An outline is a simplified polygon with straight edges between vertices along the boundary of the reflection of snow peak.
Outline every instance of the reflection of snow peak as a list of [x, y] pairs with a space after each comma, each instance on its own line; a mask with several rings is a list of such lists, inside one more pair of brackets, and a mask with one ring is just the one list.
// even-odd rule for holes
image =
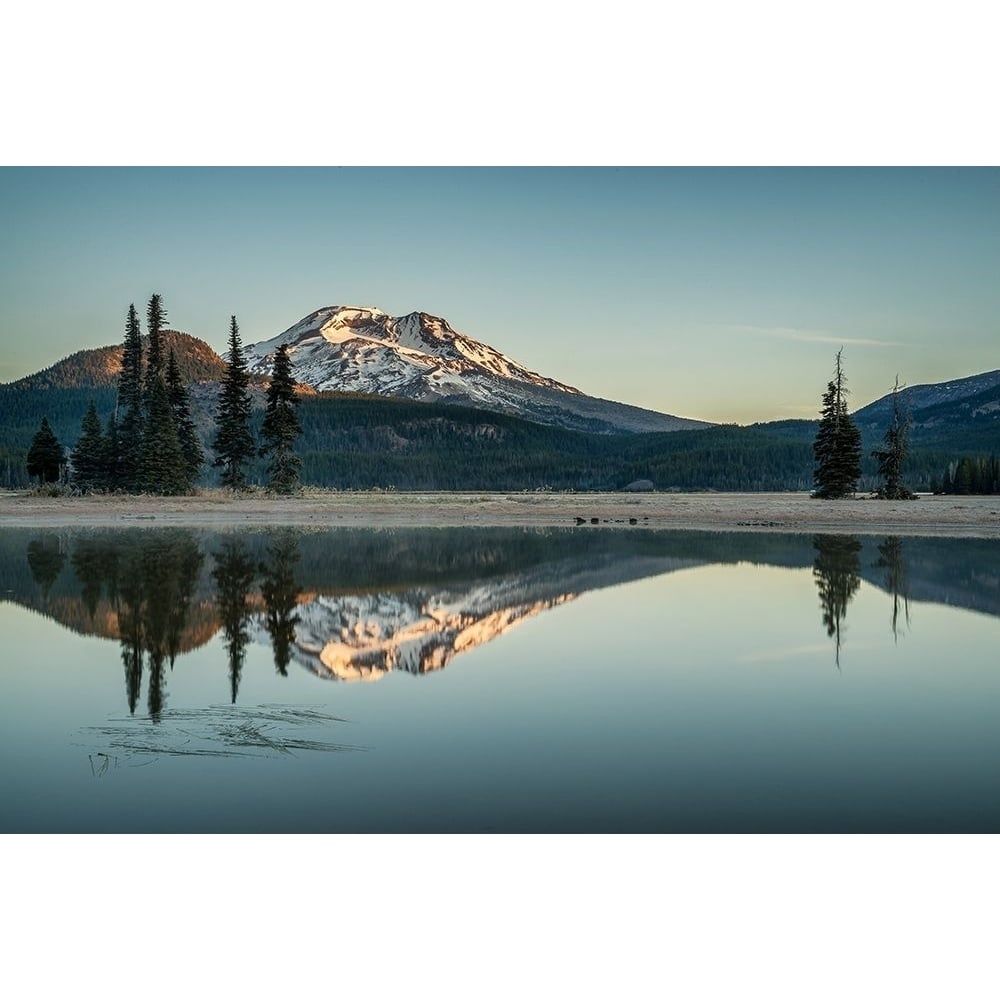
[[456, 655], [491, 641], [530, 617], [574, 598], [576, 594], [564, 594], [554, 598], [498, 608], [468, 610], [468, 598], [484, 597], [490, 592], [485, 589], [463, 596], [466, 609], [458, 609], [452, 597], [413, 590], [404, 594], [367, 594], [332, 598], [323, 596], [297, 609], [300, 621], [296, 629], [295, 658], [317, 674], [343, 680], [375, 681], [393, 669], [419, 674], [443, 668]]

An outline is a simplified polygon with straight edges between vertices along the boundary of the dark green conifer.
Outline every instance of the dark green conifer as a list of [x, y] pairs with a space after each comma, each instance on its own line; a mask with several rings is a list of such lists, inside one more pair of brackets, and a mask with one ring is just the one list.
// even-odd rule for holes
[[30, 476], [37, 477], [41, 483], [58, 482], [64, 461], [63, 449], [51, 428], [46, 418], [43, 417], [40, 427], [33, 439], [27, 455], [27, 470]]
[[177, 495], [187, 492], [188, 486], [185, 462], [178, 437], [167, 388], [162, 375], [153, 382], [147, 401], [148, 416], [143, 444], [142, 484], [144, 491], [165, 495]]
[[118, 389], [118, 411], [116, 419], [120, 449], [116, 463], [118, 486], [130, 490], [137, 490], [140, 485], [142, 465], [143, 407], [143, 379], [141, 329], [135, 306], [131, 303], [128, 313], [121, 371]]
[[152, 294], [147, 307], [147, 329], [149, 339], [145, 379], [145, 388], [147, 395], [151, 392], [153, 383], [158, 375], [164, 375], [165, 368], [161, 335], [166, 323], [166, 311], [162, 303], [162, 297], [158, 294]]
[[837, 352], [834, 375], [823, 396], [820, 424], [813, 447], [815, 459], [814, 481], [815, 487], [812, 496], [816, 498], [843, 498], [855, 493], [860, 475], [861, 435], [848, 412], [846, 380], [841, 361], [842, 350]]
[[82, 487], [92, 489], [102, 489], [106, 487], [105, 462], [106, 449], [100, 421], [96, 409], [95, 402], [91, 400], [81, 425], [81, 433], [72, 454], [73, 472], [73, 481]]
[[190, 395], [182, 379], [173, 349], [171, 349], [168, 356], [166, 383], [178, 439], [184, 459], [185, 475], [188, 490], [192, 489], [204, 463], [204, 454], [198, 432], [191, 414]]
[[249, 424], [251, 406], [247, 368], [241, 345], [236, 317], [232, 315], [231, 322], [227, 367], [222, 380], [217, 417], [217, 430], [212, 446], [216, 455], [213, 465], [222, 469], [221, 481], [223, 485], [235, 490], [246, 489], [246, 467], [255, 455], [255, 447]]
[[267, 390], [265, 414], [261, 430], [262, 445], [260, 455], [269, 458], [267, 470], [267, 490], [282, 494], [292, 494], [299, 486], [299, 475], [301, 460], [295, 453], [295, 443], [302, 431], [297, 412], [297, 400], [287, 345], [282, 344], [276, 353], [271, 381]]
[[105, 488], [111, 491], [122, 488], [123, 482], [120, 438], [115, 414], [113, 411], [109, 416], [102, 440], [103, 446], [103, 454], [102, 459], [104, 472]]

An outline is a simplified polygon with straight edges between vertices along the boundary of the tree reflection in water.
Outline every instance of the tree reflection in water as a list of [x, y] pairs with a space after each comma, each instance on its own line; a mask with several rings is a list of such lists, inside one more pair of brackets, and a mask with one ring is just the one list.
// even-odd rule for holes
[[813, 573], [819, 592], [823, 623], [826, 627], [828, 636], [835, 638], [835, 659], [839, 670], [843, 627], [848, 605], [860, 586], [861, 580], [860, 572], [861, 568], [860, 556], [862, 545], [856, 537], [844, 535], [814, 535], [813, 543], [816, 554], [813, 566]]
[[902, 611], [907, 629], [910, 624], [909, 599], [909, 583], [906, 563], [903, 554], [903, 542], [898, 536], [888, 536], [878, 548], [879, 557], [874, 566], [885, 570], [884, 585], [892, 597], [891, 627], [894, 638], [898, 641], [900, 632], [899, 619]]
[[287, 670], [295, 637], [295, 626], [302, 620], [296, 612], [300, 590], [295, 577], [295, 568], [300, 558], [298, 542], [294, 532], [286, 530], [277, 535], [268, 547], [266, 558], [260, 565], [262, 597], [265, 605], [265, 626], [271, 641], [276, 670], [282, 676], [287, 676]]
[[28, 543], [26, 554], [28, 565], [34, 580], [41, 590], [43, 599], [47, 602], [52, 587], [62, 570], [67, 558], [64, 543], [62, 537], [47, 535]]
[[254, 582], [256, 565], [245, 542], [236, 538], [227, 538], [215, 556], [215, 568], [212, 575], [217, 587], [217, 600], [229, 663], [231, 698], [233, 705], [236, 701], [249, 636], [248, 625], [250, 616], [248, 597]]

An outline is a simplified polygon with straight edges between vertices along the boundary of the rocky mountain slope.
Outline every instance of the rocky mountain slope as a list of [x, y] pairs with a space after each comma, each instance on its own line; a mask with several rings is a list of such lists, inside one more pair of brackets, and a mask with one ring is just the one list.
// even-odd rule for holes
[[498, 351], [451, 328], [445, 320], [419, 311], [394, 318], [374, 307], [332, 306], [317, 310], [271, 340], [246, 346], [251, 371], [264, 376], [270, 372], [277, 348], [287, 344], [296, 379], [321, 391], [335, 390], [458, 404], [496, 411], [559, 427], [604, 433], [618, 431], [645, 432], [693, 429], [711, 426], [706, 422], [681, 418], [589, 396], [574, 387], [534, 372]]

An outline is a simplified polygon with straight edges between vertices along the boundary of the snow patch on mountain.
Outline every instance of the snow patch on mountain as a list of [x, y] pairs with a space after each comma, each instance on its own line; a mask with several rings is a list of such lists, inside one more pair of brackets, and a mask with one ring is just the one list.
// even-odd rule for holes
[[249, 368], [254, 374], [269, 375], [277, 348], [287, 345], [295, 379], [320, 391], [341, 391], [404, 397], [420, 401], [447, 402], [492, 410], [573, 429], [599, 431], [663, 431], [710, 426], [706, 422], [689, 420], [587, 396], [581, 390], [531, 370], [492, 347], [454, 330], [444, 319], [419, 311], [395, 318], [373, 306], [328, 306], [313, 312], [276, 337], [244, 348]]

